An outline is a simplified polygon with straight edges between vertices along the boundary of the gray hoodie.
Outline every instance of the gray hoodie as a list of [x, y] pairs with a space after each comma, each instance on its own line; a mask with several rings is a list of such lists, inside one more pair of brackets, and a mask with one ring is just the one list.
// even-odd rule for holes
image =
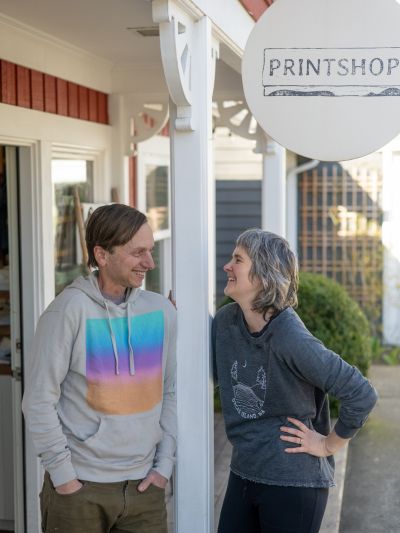
[[331, 431], [327, 392], [341, 401], [338, 421], [334, 424], [337, 435], [345, 439], [353, 437], [365, 422], [377, 399], [377, 393], [367, 379], [355, 368], [346, 363], [341, 357], [329, 350], [309, 332], [293, 309], [288, 307], [271, 320], [260, 336], [254, 337], [247, 329], [243, 314], [237, 303], [224, 306], [217, 314], [213, 323], [213, 350], [227, 435], [233, 446], [231, 470], [238, 475], [249, 480], [272, 485], [307, 487], [328, 487], [333, 485], [334, 464], [333, 457], [319, 458], [306, 453], [288, 454], [283, 450], [291, 445], [281, 440], [280, 426], [292, 426], [287, 419], [288, 415], [301, 420], [306, 426], [326, 435]]
[[92, 274], [86, 278], [80, 277], [60, 294], [45, 311], [39, 320], [30, 356], [23, 405], [26, 422], [43, 465], [50, 475], [55, 486], [65, 483], [75, 478], [99, 482], [111, 482], [144, 478], [152, 467], [167, 479], [172, 474], [176, 444], [176, 409], [175, 386], [176, 362], [176, 311], [170, 302], [158, 294], [138, 289], [131, 290], [126, 302], [116, 305], [103, 297], [98, 287], [96, 274]]

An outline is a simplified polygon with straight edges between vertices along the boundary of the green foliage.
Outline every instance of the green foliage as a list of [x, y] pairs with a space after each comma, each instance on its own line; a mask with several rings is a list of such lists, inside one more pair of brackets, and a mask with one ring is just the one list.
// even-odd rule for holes
[[219, 389], [217, 386], [214, 390], [214, 412], [222, 412], [221, 400], [220, 399]]
[[224, 296], [224, 297], [218, 305], [217, 308], [218, 309], [222, 308], [223, 306], [233, 302], [234, 300], [232, 299], [228, 296]]
[[372, 347], [373, 361], [381, 364], [383, 363], [392, 366], [398, 365], [400, 362], [400, 346], [383, 345], [378, 337], [373, 337], [372, 342]]

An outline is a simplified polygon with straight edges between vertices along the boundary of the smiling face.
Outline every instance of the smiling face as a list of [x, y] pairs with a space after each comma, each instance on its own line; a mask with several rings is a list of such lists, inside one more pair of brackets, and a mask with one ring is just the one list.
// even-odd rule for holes
[[95, 256], [99, 269], [99, 286], [103, 292], [112, 295], [118, 295], [123, 293], [126, 288], [135, 288], [140, 287], [144, 279], [146, 272], [153, 269], [155, 265], [152, 256], [152, 251], [154, 247], [154, 240], [152, 231], [149, 225], [145, 222], [134, 235], [131, 240], [123, 245], [116, 246], [110, 251], [105, 250], [100, 246], [95, 246], [94, 251]]
[[250, 306], [261, 289], [261, 282], [257, 279], [251, 280], [249, 276], [252, 264], [251, 260], [246, 251], [240, 247], [236, 247], [232, 255], [232, 259], [223, 267], [228, 277], [228, 281], [223, 293], [237, 302], [241, 307]]

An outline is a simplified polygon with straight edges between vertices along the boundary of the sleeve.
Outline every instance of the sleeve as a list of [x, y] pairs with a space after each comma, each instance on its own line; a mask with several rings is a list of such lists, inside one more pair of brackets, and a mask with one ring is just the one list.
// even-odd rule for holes
[[338, 399], [340, 403], [339, 417], [335, 426], [335, 431], [339, 437], [347, 439], [353, 437], [366, 421], [377, 400], [377, 393], [369, 381], [360, 372], [357, 368], [350, 365], [335, 353], [329, 350], [302, 325], [296, 326], [292, 332], [288, 331], [279, 335], [279, 342], [275, 342], [274, 349], [281, 359], [283, 359], [292, 372], [300, 378]]
[[164, 378], [163, 401], [160, 420], [161, 428], [163, 432], [163, 437], [157, 446], [153, 468], [168, 480], [171, 476], [175, 460], [175, 456], [177, 436], [177, 418], [176, 395], [176, 353], [177, 331], [177, 316], [176, 312], [171, 303], [171, 308], [167, 325], [168, 329], [166, 337], [167, 341], [165, 354], [166, 362]]
[[55, 486], [71, 481], [77, 477], [71, 461], [71, 454], [56, 409], [61, 393], [61, 385], [68, 371], [72, 352], [74, 338], [71, 325], [65, 314], [57, 311], [46, 311], [40, 318], [36, 331], [28, 363], [22, 407], [25, 417], [27, 427], [33, 438], [34, 446], [44, 468], [48, 471]]

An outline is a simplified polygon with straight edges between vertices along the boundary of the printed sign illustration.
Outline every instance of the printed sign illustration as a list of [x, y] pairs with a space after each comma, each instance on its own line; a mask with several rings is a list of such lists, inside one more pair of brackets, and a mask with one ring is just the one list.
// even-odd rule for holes
[[400, 133], [400, 2], [394, 0], [278, 0], [269, 7], [255, 25], [247, 41], [242, 62], [242, 77], [245, 100], [253, 116], [267, 135], [289, 150], [309, 158], [330, 161], [341, 161], [361, 157], [381, 148]]

